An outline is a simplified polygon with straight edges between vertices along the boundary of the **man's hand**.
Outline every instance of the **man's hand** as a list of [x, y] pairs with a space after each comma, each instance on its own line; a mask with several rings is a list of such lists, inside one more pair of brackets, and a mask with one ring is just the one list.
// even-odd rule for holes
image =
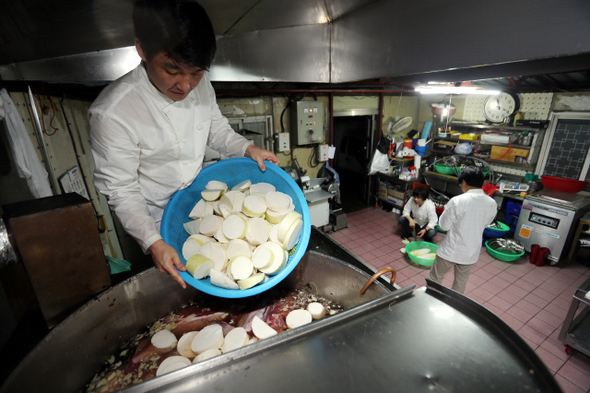
[[425, 233], [426, 233], [426, 229], [423, 229], [421, 230], [417, 233], [418, 238], [419, 237], [424, 237]]
[[173, 247], [167, 244], [161, 239], [154, 243], [149, 247], [154, 263], [160, 272], [169, 274], [175, 280], [184, 288], [186, 288], [186, 284], [178, 272], [175, 267], [181, 271], [186, 271], [186, 267], [181, 262], [177, 253]]
[[414, 230], [415, 226], [416, 225], [414, 220], [411, 218], [408, 219], [409, 227], [413, 229], [411, 230]]
[[246, 150], [244, 156], [248, 157], [257, 162], [259, 167], [263, 171], [267, 170], [265, 165], [264, 160], [269, 161], [279, 166], [280, 161], [275, 155], [275, 154], [265, 149], [263, 149], [254, 145], [249, 145]]

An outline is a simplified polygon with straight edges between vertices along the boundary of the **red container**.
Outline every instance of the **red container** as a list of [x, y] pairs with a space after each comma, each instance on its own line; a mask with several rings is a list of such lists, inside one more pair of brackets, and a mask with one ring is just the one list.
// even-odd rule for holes
[[541, 176], [542, 180], [542, 185], [546, 188], [551, 190], [567, 192], [568, 193], [576, 193], [582, 191], [588, 184], [589, 182], [550, 176], [545, 176]]

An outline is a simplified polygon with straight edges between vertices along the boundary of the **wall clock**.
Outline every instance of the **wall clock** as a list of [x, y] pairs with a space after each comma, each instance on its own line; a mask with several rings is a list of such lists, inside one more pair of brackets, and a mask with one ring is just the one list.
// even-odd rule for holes
[[518, 96], [515, 94], [506, 92], [502, 92], [496, 95], [489, 96], [485, 101], [483, 109], [484, 116], [488, 122], [497, 123], [507, 122], [507, 118], [511, 116], [519, 109], [520, 103]]

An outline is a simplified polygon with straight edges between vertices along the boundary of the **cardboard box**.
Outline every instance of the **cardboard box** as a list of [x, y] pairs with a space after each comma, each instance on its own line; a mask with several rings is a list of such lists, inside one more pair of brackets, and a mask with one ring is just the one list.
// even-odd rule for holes
[[382, 184], [381, 183], [379, 187], [378, 198], [383, 200], [387, 200], [388, 194], [388, 188], [387, 188]]
[[387, 192], [389, 196], [399, 199], [403, 200], [404, 198], [404, 192], [395, 190], [393, 189], [388, 189]]
[[388, 202], [393, 204], [399, 207], [403, 208], [403, 206], [404, 204], [402, 199], [399, 199], [392, 196], [388, 196], [387, 200]]
[[490, 159], [495, 160], [510, 162], [519, 163], [527, 163], [528, 160], [529, 150], [525, 149], [512, 148], [496, 146], [492, 146], [491, 151]]

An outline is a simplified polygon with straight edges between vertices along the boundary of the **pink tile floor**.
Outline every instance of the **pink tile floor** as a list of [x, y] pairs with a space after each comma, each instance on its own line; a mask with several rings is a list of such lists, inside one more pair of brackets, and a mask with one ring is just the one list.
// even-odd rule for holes
[[[590, 358], [574, 351], [572, 355], [566, 354], [564, 344], [557, 339], [576, 290], [590, 275], [590, 269], [576, 262], [562, 268], [551, 266], [536, 267], [528, 262], [528, 252], [515, 262], [506, 262], [495, 259], [482, 247], [479, 261], [474, 265], [464, 294], [479, 303], [497, 315], [517, 332], [536, 352], [554, 374], [555, 378], [565, 393], [587, 393], [590, 388]], [[398, 225], [398, 215], [381, 209], [367, 208], [347, 214], [347, 227], [331, 234], [331, 238], [339, 243], [366, 263], [376, 268], [393, 267], [397, 273], [396, 284], [403, 287], [413, 283], [418, 287], [424, 286], [430, 269], [412, 263], [400, 250], [403, 246], [400, 236], [404, 231]], [[442, 284], [450, 288], [453, 275], [451, 270], [445, 278]], [[433, 242], [439, 243], [445, 235], [438, 233]]]

